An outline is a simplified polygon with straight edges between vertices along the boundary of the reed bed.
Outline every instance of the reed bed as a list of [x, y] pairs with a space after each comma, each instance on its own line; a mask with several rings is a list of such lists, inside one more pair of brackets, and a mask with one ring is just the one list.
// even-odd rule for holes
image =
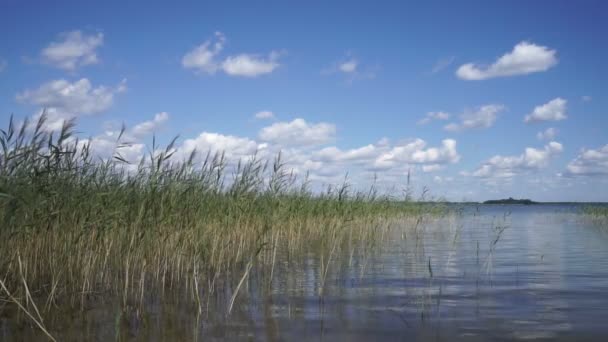
[[608, 218], [608, 206], [587, 206], [583, 208], [583, 212], [586, 214], [590, 216], [601, 218]]
[[602, 228], [608, 228], [608, 206], [602, 205], [590, 205], [582, 208], [582, 212], [584, 216], [590, 219], [595, 223]]
[[153, 144], [152, 151], [136, 165], [129, 164], [121, 155], [120, 133], [113, 159], [100, 160], [91, 155], [91, 145], [74, 137], [74, 121], [66, 122], [60, 132], [54, 134], [43, 131], [45, 115], [36, 122], [17, 125], [11, 117], [8, 128], [0, 132], [0, 259], [0, 301], [17, 304], [43, 329], [43, 314], [63, 305], [79, 306], [98, 298], [119, 298], [125, 307], [167, 294], [184, 293], [201, 309], [204, 305], [205, 297], [228, 286], [233, 294], [229, 305], [229, 312], [242, 285], [254, 265], [258, 271], [261, 264], [271, 284], [278, 249], [292, 259], [311, 251], [320, 254], [328, 265], [341, 249], [371, 248], [392, 220], [407, 218], [417, 223], [424, 214], [441, 209], [379, 195], [373, 185], [369, 191], [353, 192], [347, 182], [321, 193], [312, 193], [306, 176], [299, 179], [289, 172], [279, 155], [269, 163], [253, 156], [249, 161], [232, 164], [221, 153], [198, 155], [194, 153], [184, 161], [174, 161], [175, 140], [161, 150]]

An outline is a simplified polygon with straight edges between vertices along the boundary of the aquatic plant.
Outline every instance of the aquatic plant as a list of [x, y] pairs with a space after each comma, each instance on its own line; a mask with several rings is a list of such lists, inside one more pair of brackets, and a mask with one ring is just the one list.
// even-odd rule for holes
[[[236, 161], [229, 173], [229, 162], [223, 153], [206, 153], [198, 163], [195, 151], [186, 160], [174, 160], [175, 139], [162, 149], [154, 142], [150, 153], [133, 166], [121, 154], [123, 129], [117, 140], [117, 147], [112, 159], [99, 160], [92, 155], [90, 142], [79, 140], [74, 134], [75, 121], [66, 121], [57, 135], [43, 130], [46, 116], [42, 115], [35, 124], [25, 121], [18, 126], [11, 117], [7, 130], [0, 131], [0, 273], [3, 291], [0, 298], [17, 304], [26, 312], [38, 311], [36, 304], [44, 302], [43, 313], [62, 305], [85, 305], [88, 301], [119, 297], [123, 306], [142, 305], [148, 297], [168, 295], [186, 295], [201, 309], [216, 291], [232, 290], [228, 314], [252, 266], [264, 267], [271, 286], [277, 251], [293, 257], [312, 250], [325, 259], [323, 283], [333, 255], [339, 250], [371, 248], [393, 218], [418, 218], [428, 212], [442, 209], [432, 205], [423, 205], [379, 195], [374, 187], [368, 191], [353, 192], [347, 180], [341, 185], [320, 193], [311, 192], [307, 176], [300, 180], [288, 170], [280, 155], [269, 162], [254, 156], [246, 161]], [[42, 315], [32, 316], [44, 330]]]
[[585, 217], [589, 219], [600, 228], [607, 229], [608, 227], [608, 206], [604, 205], [589, 205], [582, 207], [581, 212]]
[[595, 217], [602, 218], [608, 217], [608, 206], [593, 205], [589, 205], [582, 208], [583, 213], [587, 215]]

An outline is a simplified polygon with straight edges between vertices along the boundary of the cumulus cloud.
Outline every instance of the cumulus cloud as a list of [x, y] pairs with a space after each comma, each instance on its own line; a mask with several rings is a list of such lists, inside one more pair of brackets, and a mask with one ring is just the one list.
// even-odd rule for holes
[[60, 111], [56, 108], [46, 108], [42, 109], [39, 109], [34, 115], [27, 129], [34, 129], [36, 124], [42, 115], [46, 115], [46, 119], [42, 129], [48, 132], [59, 131], [62, 127], [65, 121], [74, 118], [75, 116], [71, 114]]
[[102, 86], [94, 87], [88, 79], [83, 78], [72, 83], [64, 79], [57, 80], [46, 83], [42, 85], [37, 89], [31, 90], [26, 90], [16, 96], [18, 101], [38, 105], [42, 107], [50, 107], [72, 113], [85, 114], [94, 114], [107, 110], [112, 104], [114, 99], [114, 95], [124, 91], [124, 82], [116, 87], [110, 87]]
[[546, 167], [551, 159], [562, 152], [563, 147], [559, 142], [551, 141], [541, 149], [527, 147], [522, 155], [512, 156], [506, 156], [496, 155], [485, 162], [477, 169], [472, 174], [472, 176], [483, 178], [510, 178], [523, 172], [537, 170]]
[[216, 153], [216, 152], [225, 153], [226, 158], [232, 161], [250, 156], [256, 153], [256, 152], [260, 146], [254, 141], [248, 138], [209, 132], [202, 132], [198, 137], [185, 140], [178, 149], [177, 155], [184, 158], [191, 154], [195, 150], [202, 154], [206, 154], [207, 152]]
[[456, 146], [456, 141], [452, 139], [444, 139], [440, 147], [434, 147], [426, 148], [427, 144], [423, 139], [416, 139], [412, 141], [394, 146], [391, 149], [377, 157], [373, 164], [373, 168], [379, 170], [392, 168], [401, 164], [438, 164], [455, 163], [460, 160], [460, 156], [457, 151]]
[[123, 160], [135, 165], [139, 163], [145, 152], [145, 144], [138, 142], [125, 142], [117, 140], [117, 132], [109, 131], [94, 137], [79, 140], [78, 144], [81, 147], [88, 143], [91, 155], [102, 160], [107, 160], [116, 156]]
[[[127, 162], [131, 165], [123, 165], [127, 171], [135, 170], [141, 159], [145, 157], [146, 149], [146, 144], [141, 140], [150, 134], [169, 119], [169, 114], [165, 112], [160, 112], [155, 115], [152, 120], [143, 121], [137, 124], [131, 129], [126, 128], [125, 130], [119, 129], [117, 123], [112, 120], [103, 124], [104, 132], [95, 136], [78, 140], [78, 147], [89, 146], [89, 151], [94, 158], [105, 160], [116, 158]], [[73, 136], [70, 141], [75, 142], [76, 140]], [[60, 125], [55, 129], [60, 129]]]
[[430, 172], [434, 172], [442, 170], [444, 167], [444, 165], [436, 164], [430, 164], [428, 165], [423, 165], [422, 167], [422, 171], [426, 173]]
[[461, 121], [458, 123], [451, 123], [443, 127], [446, 131], [455, 132], [471, 129], [484, 128], [490, 128], [495, 122], [499, 113], [504, 110], [504, 106], [493, 104], [483, 106], [472, 112], [466, 112], [460, 116]]
[[443, 183], [451, 182], [455, 179], [452, 177], [447, 176], [449, 177], [434, 176], [433, 181], [440, 184]]
[[547, 103], [536, 107], [534, 109], [530, 114], [525, 116], [524, 121], [527, 123], [539, 122], [544, 121], [559, 121], [567, 119], [566, 111], [567, 101], [561, 98], [555, 98]]
[[84, 78], [74, 82], [70, 82], [64, 79], [56, 80], [43, 84], [39, 88], [32, 90], [26, 90], [16, 96], [18, 102], [36, 105], [45, 109], [48, 115], [47, 128], [52, 130], [52, 127], [61, 127], [63, 121], [77, 116], [97, 114], [105, 111], [111, 107], [114, 101], [115, 95], [126, 91], [126, 80], [124, 80], [118, 85], [114, 87], [100, 86], [94, 87], [88, 79]]
[[273, 119], [275, 116], [273, 112], [269, 111], [259, 111], [254, 115], [255, 119], [262, 120], [269, 119]]
[[420, 125], [424, 125], [429, 123], [434, 120], [440, 120], [444, 121], [449, 119], [450, 118], [450, 114], [449, 113], [438, 111], [440, 112], [428, 112], [423, 119], [419, 120], [418, 123]]
[[225, 41], [225, 36], [220, 32], [216, 32], [213, 40], [208, 40], [183, 56], [182, 61], [182, 67], [189, 69], [193, 69], [199, 72], [203, 72], [211, 74], [215, 73], [219, 67], [218, 62], [215, 61], [215, 57], [222, 51]]
[[258, 55], [246, 54], [242, 54], [235, 56], [230, 56], [226, 58], [222, 64], [222, 68], [226, 74], [233, 76], [254, 77], [272, 72], [281, 65], [277, 62], [281, 53], [275, 51], [271, 52], [267, 58], [262, 57]]
[[550, 141], [555, 139], [555, 138], [559, 132], [559, 130], [555, 128], [551, 127], [543, 131], [537, 133], [537, 139], [540, 140]]
[[312, 173], [326, 180], [337, 179], [348, 171], [350, 175], [355, 177], [373, 173], [377, 175], [382, 182], [388, 184], [393, 180], [402, 177], [410, 170], [419, 168], [426, 173], [438, 171], [444, 168], [446, 164], [457, 163], [460, 159], [456, 146], [456, 141], [451, 139], [445, 139], [439, 147], [429, 147], [424, 140], [416, 139], [391, 145], [385, 138], [376, 143], [350, 149], [344, 149], [334, 146], [326, 147], [316, 151], [305, 152], [301, 150], [296, 153], [299, 159], [309, 160], [317, 169]]
[[138, 124], [134, 126], [132, 130], [132, 134], [136, 137], [142, 137], [152, 133], [164, 124], [169, 118], [169, 114], [166, 112], [161, 112], [156, 114], [152, 120], [145, 121]]
[[294, 145], [307, 146], [324, 144], [333, 140], [335, 136], [336, 130], [335, 125], [323, 122], [315, 124], [307, 123], [303, 118], [297, 118], [290, 122], [279, 122], [263, 128], [259, 134], [260, 139], [266, 141], [286, 145]]
[[80, 67], [99, 63], [99, 59], [96, 50], [103, 45], [104, 38], [103, 33], [99, 33], [87, 35], [87, 34], [77, 30], [60, 34], [57, 41], [52, 42], [41, 51], [41, 56], [44, 63], [66, 70], [72, 71]]
[[182, 66], [187, 69], [192, 69], [199, 73], [215, 74], [218, 71], [222, 71], [230, 76], [255, 77], [266, 74], [271, 73], [280, 66], [279, 60], [281, 53], [277, 51], [270, 52], [267, 57], [257, 54], [248, 54], [244, 53], [232, 56], [228, 56], [221, 60], [217, 58], [224, 48], [226, 37], [220, 32], [216, 32], [214, 38], [206, 41], [183, 56], [182, 61]]
[[381, 149], [371, 144], [358, 148], [345, 150], [342, 150], [335, 146], [327, 147], [315, 152], [314, 156], [320, 160], [327, 162], [347, 162], [351, 161], [360, 163], [361, 162], [366, 162], [372, 160], [376, 158], [380, 150]]
[[588, 176], [608, 175], [608, 144], [597, 149], [585, 149], [581, 150], [577, 157], [570, 162], [567, 166], [567, 175]]
[[546, 71], [557, 64], [556, 51], [547, 47], [523, 41], [514, 47], [512, 51], [499, 58], [496, 62], [489, 66], [482, 66], [472, 63], [468, 63], [460, 66], [457, 70], [456, 74], [460, 79], [467, 80], [483, 80], [498, 77], [502, 77], [528, 74], [538, 72]]
[[[280, 151], [288, 170], [295, 175], [308, 175], [313, 187], [319, 189], [324, 184], [335, 184], [343, 181], [344, 175], [348, 172], [350, 185], [358, 189], [367, 188], [376, 174], [379, 185], [390, 187], [396, 182], [402, 181], [408, 172], [418, 170], [429, 173], [441, 170], [448, 164], [459, 162], [460, 156], [456, 149], [456, 141], [451, 139], [443, 140], [439, 146], [429, 146], [424, 140], [416, 139], [393, 144], [386, 137], [374, 143], [348, 149], [344, 149], [337, 146], [318, 146], [335, 139], [335, 126], [327, 123], [309, 123], [302, 119], [296, 119], [290, 122], [280, 122], [266, 127], [260, 131], [258, 139], [206, 131], [180, 142], [175, 146], [172, 161], [181, 162], [188, 158], [193, 151], [198, 152], [194, 162], [199, 163], [208, 152], [225, 154], [228, 174], [234, 171], [236, 162], [248, 160], [255, 155], [262, 160], [270, 160]], [[94, 156], [107, 160], [115, 156], [132, 164], [124, 166], [129, 170], [135, 167], [148, 150], [143, 142], [144, 137], [169, 120], [169, 113], [160, 112], [150, 119], [137, 124], [131, 129], [126, 129], [122, 135], [121, 142], [117, 141], [119, 132], [116, 124], [103, 126], [104, 133], [91, 138], [81, 140], [80, 144], [91, 143], [91, 150]]]

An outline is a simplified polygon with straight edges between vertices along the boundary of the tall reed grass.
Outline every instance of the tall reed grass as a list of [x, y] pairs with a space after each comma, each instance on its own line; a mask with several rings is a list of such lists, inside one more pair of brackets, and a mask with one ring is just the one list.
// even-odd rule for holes
[[608, 217], [608, 206], [590, 205], [592, 206], [586, 206], [583, 208], [583, 212], [588, 215], [592, 216], [601, 217]]
[[[375, 186], [364, 192], [353, 192], [347, 182], [321, 193], [312, 193], [306, 176], [300, 180], [288, 170], [280, 155], [268, 162], [255, 157], [245, 162], [237, 162], [232, 171], [223, 153], [205, 153], [201, 159], [193, 153], [184, 161], [174, 161], [175, 139], [163, 150], [153, 145], [152, 152], [135, 165], [128, 165], [121, 154], [120, 134], [113, 160], [100, 160], [92, 155], [90, 143], [79, 141], [74, 134], [75, 121], [66, 121], [60, 132], [50, 133], [43, 130], [46, 118], [43, 114], [37, 122], [16, 124], [12, 118], [7, 129], [0, 132], [0, 277], [5, 291], [0, 292], [0, 298], [18, 303], [29, 312], [48, 312], [64, 304], [81, 305], [96, 298], [120, 298], [124, 306], [141, 303], [149, 296], [161, 296], [170, 293], [186, 293], [201, 309], [206, 296], [228, 284], [234, 291], [230, 307], [253, 265], [265, 265], [271, 283], [278, 248], [292, 258], [307, 252], [321, 253], [327, 261], [342, 248], [365, 248], [372, 245], [391, 218], [418, 217], [429, 211], [429, 207], [378, 195]], [[33, 313], [33, 317], [43, 326], [43, 315]]]
[[608, 228], [608, 206], [604, 205], [589, 205], [582, 208], [583, 215], [590, 219], [601, 227], [604, 228]]

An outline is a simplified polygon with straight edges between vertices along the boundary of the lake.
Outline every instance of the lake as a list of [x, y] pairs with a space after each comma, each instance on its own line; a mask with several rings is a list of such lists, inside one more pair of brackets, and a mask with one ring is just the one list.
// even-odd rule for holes
[[[428, 217], [414, 225], [396, 223], [372, 251], [352, 251], [330, 256], [307, 255], [297, 260], [287, 260], [279, 250], [273, 271], [272, 286], [268, 286], [268, 272], [262, 272], [254, 266], [229, 316], [226, 307], [232, 295], [232, 291], [217, 292], [210, 303], [200, 312], [181, 299], [147, 303], [145, 312], [122, 313], [117, 303], [87, 307], [82, 311], [63, 313], [46, 325], [62, 332], [66, 340], [205, 340], [333, 341], [408, 340], [426, 341], [543, 339], [552, 340], [608, 340], [608, 228], [576, 214], [577, 207], [570, 205], [468, 205], [459, 209], [457, 213], [438, 218]], [[28, 324], [15, 324], [10, 318], [0, 318], [0, 341], [45, 339]]]

